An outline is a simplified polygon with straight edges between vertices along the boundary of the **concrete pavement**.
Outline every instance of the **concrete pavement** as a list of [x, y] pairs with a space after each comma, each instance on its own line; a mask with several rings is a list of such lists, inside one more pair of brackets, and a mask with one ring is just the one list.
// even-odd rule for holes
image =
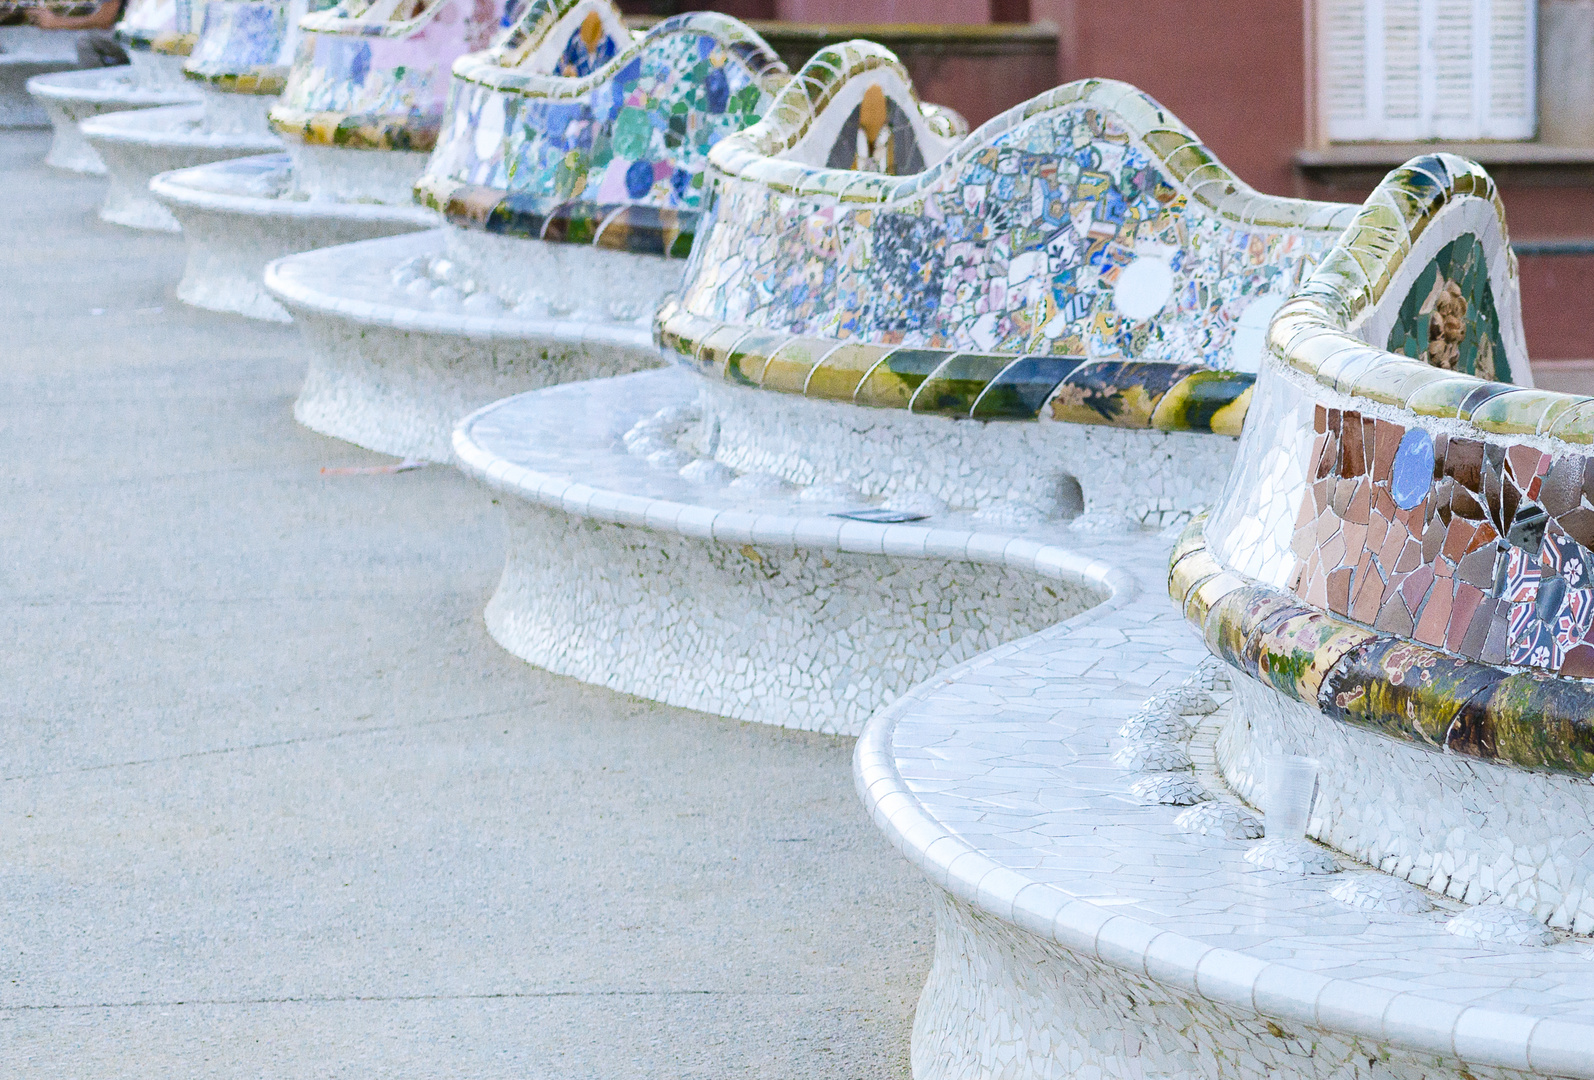
[[196, 311], [174, 301], [183, 241], [104, 226], [92, 216], [104, 184], [44, 168], [45, 134], [0, 132], [0, 451], [6, 491], [0, 538], [0, 1075], [23, 1077], [905, 1077], [912, 1008], [930, 959], [929, 889], [865, 820], [850, 786], [850, 741], [744, 725], [615, 695], [525, 666], [490, 641], [479, 617], [502, 563], [500, 522], [487, 494], [441, 466], [395, 475], [323, 476], [320, 469], [385, 461], [295, 426], [289, 408], [303, 371], [295, 330]]

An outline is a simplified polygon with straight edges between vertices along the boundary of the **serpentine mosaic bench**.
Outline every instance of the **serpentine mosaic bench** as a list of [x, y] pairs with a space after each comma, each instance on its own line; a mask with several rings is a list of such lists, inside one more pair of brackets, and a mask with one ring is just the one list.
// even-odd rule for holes
[[[1436, 154], [1393, 172], [1273, 321], [1232, 474], [1215, 509], [1176, 540], [1076, 549], [1112, 599], [1064, 624], [986, 654], [915, 690], [871, 720], [854, 755], [858, 790], [882, 830], [941, 887], [935, 960], [916, 1015], [912, 1063], [917, 1080], [980, 1076], [1425, 1077], [1594, 1076], [1594, 970], [1591, 856], [1586, 620], [1575, 592], [1584, 585], [1587, 445], [1594, 440], [1594, 402], [1529, 389], [1514, 265], [1492, 183], [1477, 165]], [[1262, 796], [1264, 764], [1278, 754], [1308, 755], [1317, 778], [1305, 842], [1277, 837], [1247, 803]]]
[[28, 80], [27, 89], [48, 116], [54, 132], [45, 163], [57, 168], [90, 175], [104, 175], [106, 166], [78, 129], [81, 121], [105, 114], [198, 101], [198, 92], [183, 84], [180, 58], [152, 51], [153, 41], [175, 33], [178, 13], [175, 0], [134, 0], [115, 29], [115, 37], [129, 56], [129, 65], [38, 75]]
[[705, 12], [670, 18], [634, 38], [605, 0], [539, 0], [492, 49], [456, 62], [447, 114], [426, 170], [416, 185], [416, 200], [444, 214], [445, 229], [340, 246], [286, 258], [267, 267], [266, 285], [299, 324], [311, 351], [309, 372], [294, 415], [317, 431], [401, 456], [448, 461], [450, 432], [460, 417], [498, 398], [534, 387], [658, 365], [647, 323], [661, 297], [676, 285], [693, 235], [706, 152], [716, 141], [755, 122], [789, 74], [761, 40], [733, 19]]
[[[25, 24], [0, 27], [0, 128], [46, 127], [50, 121], [43, 108], [28, 91], [27, 83], [36, 76], [79, 69], [84, 66], [78, 57], [77, 47], [85, 32], [74, 30], [48, 30]], [[0, 3], [0, 12], [12, 14], [33, 4]], [[51, 5], [71, 12], [75, 4]]]
[[177, 291], [179, 298], [197, 306], [286, 322], [288, 314], [263, 288], [264, 267], [278, 257], [319, 248], [433, 228], [442, 223], [436, 212], [413, 204], [412, 189], [434, 144], [443, 116], [451, 66], [459, 56], [484, 48], [498, 31], [514, 21], [518, 1], [441, 0], [413, 2], [348, 0], [302, 19], [303, 44], [269, 121], [287, 146], [288, 153], [226, 161], [162, 175], [151, 181], [151, 194], [181, 223], [189, 251], [186, 269]]
[[1060, 87], [965, 135], [947, 115], [918, 106], [903, 68], [881, 47], [860, 41], [815, 55], [759, 124], [710, 151], [712, 190], [680, 295], [656, 316], [656, 337], [676, 363], [665, 372], [524, 395], [478, 412], [454, 436], [461, 463], [501, 492], [510, 527], [506, 573], [486, 613], [490, 632], [514, 654], [555, 671], [644, 696], [746, 719], [853, 734], [887, 702], [951, 664], [1082, 610], [1095, 596], [1034, 567], [1034, 553], [1100, 530], [1123, 538], [1173, 525], [1216, 494], [1232, 459], [1268, 316], [1349, 223], [1355, 207], [1265, 198], [1245, 187], [1155, 102], [1122, 83], [1086, 82]]
[[[99, 215], [103, 220], [140, 229], [179, 231], [179, 222], [150, 194], [150, 180], [163, 172], [282, 149], [282, 144], [267, 124], [267, 111], [284, 85], [300, 41], [299, 20], [323, 0], [189, 0], [177, 10], [199, 29], [183, 68], [186, 84], [200, 95], [196, 103], [120, 112], [85, 120], [79, 125], [82, 135], [106, 165], [111, 182]], [[178, 35], [173, 45], [179, 47], [185, 35]]]

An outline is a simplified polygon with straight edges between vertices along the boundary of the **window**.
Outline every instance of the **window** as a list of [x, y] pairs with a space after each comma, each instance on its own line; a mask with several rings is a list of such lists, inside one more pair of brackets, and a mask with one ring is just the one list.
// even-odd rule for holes
[[1516, 140], [1532, 139], [1536, 128], [1535, 55], [1535, 0], [1317, 0], [1317, 76], [1320, 125], [1327, 141]]

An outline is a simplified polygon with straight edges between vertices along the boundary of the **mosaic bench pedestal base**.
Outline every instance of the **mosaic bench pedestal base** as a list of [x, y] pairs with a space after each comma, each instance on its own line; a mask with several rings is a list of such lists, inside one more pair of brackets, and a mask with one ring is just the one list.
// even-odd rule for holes
[[41, 105], [28, 90], [27, 83], [36, 76], [83, 68], [77, 56], [77, 44], [85, 32], [73, 30], [44, 30], [37, 27], [23, 25], [0, 27], [0, 128], [41, 128], [50, 125], [50, 119]]
[[[150, 193], [180, 224], [187, 246], [187, 262], [176, 296], [194, 306], [275, 321], [289, 321], [289, 314], [265, 291], [263, 276], [266, 265], [279, 257], [329, 246], [435, 228], [440, 223], [436, 214], [414, 205], [340, 201], [306, 196], [295, 189], [292, 160], [288, 154], [273, 154], [228, 160], [159, 175], [150, 181]], [[424, 164], [424, 155], [346, 151], [369, 170], [398, 168], [403, 189]]]
[[[452, 461], [450, 434], [461, 418], [486, 404], [529, 389], [656, 366], [660, 361], [644, 318], [601, 322], [519, 313], [450, 271], [451, 230], [442, 229], [327, 248], [286, 258], [266, 267], [265, 285], [299, 325], [310, 350], [308, 375], [293, 412], [310, 429], [383, 453], [434, 461]], [[590, 260], [616, 254], [573, 245], [545, 245], [559, 261], [546, 267], [546, 275], [599, 290], [598, 283], [582, 276]], [[539, 242], [508, 240], [522, 256]]]
[[1585, 778], [1515, 768], [1425, 748], [1335, 720], [1248, 677], [1235, 676], [1238, 712], [1218, 743], [1222, 771], [1240, 793], [1259, 790], [1265, 757], [1279, 753], [1311, 756], [1320, 762], [1320, 789], [1314, 812], [1314, 835], [1395, 876], [1467, 903], [1503, 905], [1530, 913], [1553, 928], [1594, 934], [1594, 794]]
[[[85, 139], [104, 162], [111, 182], [99, 214], [102, 220], [134, 228], [173, 232], [179, 231], [179, 223], [149, 192], [149, 182], [160, 173], [281, 149], [281, 141], [265, 130], [265, 114], [274, 98], [206, 93], [203, 103], [170, 106], [109, 114], [84, 121], [79, 127]], [[218, 105], [219, 98], [238, 99]]]
[[[940, 888], [936, 956], [916, 1013], [912, 1057], [915, 1080], [1067, 1077], [1316, 1078], [1594, 1076], [1594, 968], [1587, 941], [1525, 947], [1484, 941], [1472, 928], [1507, 909], [1465, 906], [1339, 858], [1344, 872], [1308, 875], [1257, 868], [1244, 857], [1261, 824], [1217, 772], [1217, 744], [1239, 701], [1201, 679], [1217, 669], [1165, 593], [1167, 542], [1080, 539], [1077, 558], [1098, 557], [1089, 572], [1114, 599], [1060, 625], [990, 651], [917, 687], [871, 719], [854, 753], [857, 787], [878, 826]], [[1178, 728], [1161, 759], [1147, 752], [1147, 715]]]
[[627, 433], [653, 416], [689, 413], [698, 401], [697, 379], [673, 368], [550, 388], [493, 404], [461, 422], [453, 441], [462, 468], [500, 493], [509, 523], [507, 567], [485, 614], [489, 630], [509, 651], [541, 667], [625, 692], [740, 719], [854, 735], [874, 710], [951, 664], [1098, 603], [1102, 594], [1080, 558], [1057, 545], [1068, 533], [1061, 523], [1024, 532], [976, 526], [967, 514], [944, 514], [913, 523], [881, 523], [834, 516], [861, 506], [833, 500], [823, 485], [798, 490], [761, 475], [732, 481], [726, 467], [668, 446], [649, 451]]
[[[46, 112], [53, 129], [52, 143], [46, 157], [46, 164], [68, 171], [92, 175], [105, 175], [106, 165], [78, 129], [81, 122], [104, 114], [195, 102], [199, 99], [196, 92], [184, 86], [157, 88], [145, 85], [139, 71], [131, 65], [37, 75], [27, 83], [28, 91]], [[173, 60], [178, 57], [160, 57]]]

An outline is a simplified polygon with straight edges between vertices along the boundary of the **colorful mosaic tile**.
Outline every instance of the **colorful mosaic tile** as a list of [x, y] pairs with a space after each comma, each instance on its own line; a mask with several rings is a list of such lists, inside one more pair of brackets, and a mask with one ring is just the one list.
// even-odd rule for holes
[[888, 175], [909, 175], [924, 171], [926, 163], [910, 117], [898, 103], [886, 97], [878, 85], [872, 85], [846, 118], [826, 157], [826, 166], [831, 169], [872, 172]]
[[[1559, 418], [1576, 416], [1572, 401], [1473, 375], [1511, 378], [1513, 367], [1502, 332], [1502, 314], [1518, 315], [1514, 288], [1506, 310], [1496, 309], [1488, 252], [1508, 257], [1502, 210], [1488, 176], [1471, 163], [1443, 155], [1419, 158], [1390, 175], [1343, 238], [1272, 326], [1273, 343], [1287, 362], [1340, 389], [1453, 422], [1444, 428], [1367, 411], [1315, 405], [1311, 445], [1289, 545], [1295, 562], [1279, 580], [1314, 608], [1474, 661], [1594, 678], [1594, 585], [1587, 572], [1594, 546], [1594, 478], [1588, 456], [1564, 446], [1492, 441], [1487, 432], [1569, 435]], [[1345, 320], [1375, 321], [1379, 308], [1397, 304], [1387, 352], [1368, 348], [1345, 331]], [[1443, 243], [1396, 297], [1375, 283], [1399, 280], [1401, 264], [1419, 234]], [[1477, 418], [1488, 426], [1469, 433], [1452, 425]], [[1393, 220], [1390, 203], [1406, 207], [1410, 220]], [[1442, 210], [1449, 225], [1432, 223]]]
[[1579, 454], [1552, 455], [1529, 445], [1505, 446], [1318, 406], [1309, 495], [1299, 510], [1292, 547], [1298, 557], [1293, 588], [1297, 595], [1322, 609], [1474, 659], [1594, 677], [1594, 586], [1587, 569], [1594, 560], [1594, 485], [1589, 459]]
[[[280, 100], [270, 114], [276, 130], [313, 143], [371, 149], [428, 151], [434, 146], [442, 121], [453, 62], [461, 55], [481, 49], [524, 5], [518, 0], [435, 0], [419, 3], [370, 5], [361, 0], [347, 0], [333, 9], [306, 17], [297, 57]], [[386, 19], [377, 17], [392, 7]]]
[[577, 30], [571, 34], [552, 71], [554, 75], [564, 78], [575, 78], [590, 75], [614, 58], [620, 45], [613, 34], [607, 32], [601, 19], [595, 14], [590, 14], [585, 17]]
[[231, 93], [275, 95], [283, 91], [300, 38], [299, 21], [306, 13], [330, 7], [333, 0], [209, 0], [205, 7], [202, 28], [184, 70], [189, 78], [210, 83]]
[[[1217, 655], [1282, 692], [1345, 722], [1449, 752], [1557, 772], [1594, 773], [1594, 643], [1594, 456], [1578, 445], [1594, 442], [1594, 401], [1512, 386], [1506, 379], [1526, 371], [1514, 270], [1494, 183], [1475, 163], [1432, 154], [1391, 173], [1322, 263], [1271, 323], [1270, 346], [1284, 363], [1333, 391], [1332, 404], [1272, 368], [1259, 389], [1264, 412], [1246, 432], [1241, 473], [1215, 514], [1215, 541], [1243, 573], [1191, 542], [1179, 545], [1169, 587]], [[1281, 644], [1278, 628], [1294, 621], [1313, 631]], [[1380, 340], [1389, 325], [1389, 351], [1369, 347], [1363, 337]], [[1409, 259], [1422, 267], [1408, 278], [1402, 264]]]
[[1514, 673], [1495, 664], [1464, 658], [1412, 639], [1406, 633], [1370, 630], [1325, 612], [1289, 593], [1222, 571], [1200, 543], [1201, 521], [1196, 521], [1176, 551], [1170, 570], [1170, 591], [1219, 656], [1288, 697], [1310, 704], [1337, 720], [1437, 750], [1530, 768], [1585, 776], [1594, 774], [1594, 684], [1529, 672]]
[[[757, 121], [787, 77], [786, 69], [758, 36], [727, 17], [698, 12], [664, 20], [588, 74], [576, 77], [494, 66], [493, 57], [522, 56], [531, 65], [544, 55], [551, 71], [585, 63], [609, 50], [593, 34], [593, 0], [539, 0], [495, 50], [457, 65], [443, 132], [416, 194], [419, 201], [443, 211], [453, 224], [511, 235], [613, 246], [632, 251], [682, 257], [689, 251], [703, 187], [707, 151], [720, 139]], [[559, 51], [538, 49], [545, 42], [522, 31], [534, 25]]]
[[[1513, 386], [1530, 378], [1521, 324], [1516, 265], [1505, 231], [1504, 209], [1492, 179], [1480, 165], [1449, 153], [1421, 155], [1390, 173], [1370, 197], [1336, 246], [1271, 323], [1268, 340], [1285, 362], [1327, 386], [1426, 416], [1474, 420], [1482, 430], [1503, 433], [1552, 433], [1571, 441], [1594, 442], [1594, 411], [1579, 414], [1565, 396]], [[1467, 210], [1477, 221], [1455, 230], [1397, 298], [1384, 295], [1393, 282], [1403, 279], [1402, 262], [1439, 214]], [[1372, 348], [1356, 333], [1373, 313], [1399, 302], [1385, 339], [1388, 351]], [[1495, 278], [1491, 261], [1503, 268]]]
[[178, 13], [176, 0], [131, 0], [113, 31], [114, 36], [124, 49], [141, 50], [150, 50], [156, 40], [178, 31]]
[[[655, 325], [661, 342], [684, 342], [677, 355], [707, 373], [739, 377], [696, 348], [707, 336], [738, 328], [839, 345], [861, 343], [898, 350], [857, 381], [822, 378], [828, 359], [817, 355], [812, 378], [779, 389], [876, 406], [990, 419], [1031, 419], [1236, 434], [1260, 352], [1259, 333], [1249, 356], [1236, 355], [1236, 330], [1254, 304], [1270, 313], [1313, 267], [1353, 215], [1349, 207], [1265, 198], [1243, 187], [1172, 118], [1132, 87], [1096, 81], [1071, 84], [1008, 111], [956, 145], [942, 144], [919, 173], [876, 177], [871, 146], [847, 82], [908, 78], [889, 52], [861, 41], [822, 51], [805, 66], [758, 127], [719, 146], [711, 155], [714, 194], [678, 305], [661, 311]], [[850, 110], [833, 145], [805, 155], [805, 135], [833, 123], [824, 116], [828, 100]], [[1227, 205], [1210, 199], [1220, 180]]]
[[[148, 45], [152, 52], [167, 55], [190, 56], [204, 23], [205, 9], [210, 0], [174, 0], [174, 9], [172, 25], [169, 31], [154, 35]], [[138, 47], [134, 39], [125, 43]], [[121, 36], [118, 29], [119, 41]]]
[[1386, 346], [1389, 350], [1446, 370], [1458, 371], [1492, 381], [1511, 382], [1483, 244], [1475, 235], [1465, 234], [1445, 245], [1423, 270], [1406, 294]]

